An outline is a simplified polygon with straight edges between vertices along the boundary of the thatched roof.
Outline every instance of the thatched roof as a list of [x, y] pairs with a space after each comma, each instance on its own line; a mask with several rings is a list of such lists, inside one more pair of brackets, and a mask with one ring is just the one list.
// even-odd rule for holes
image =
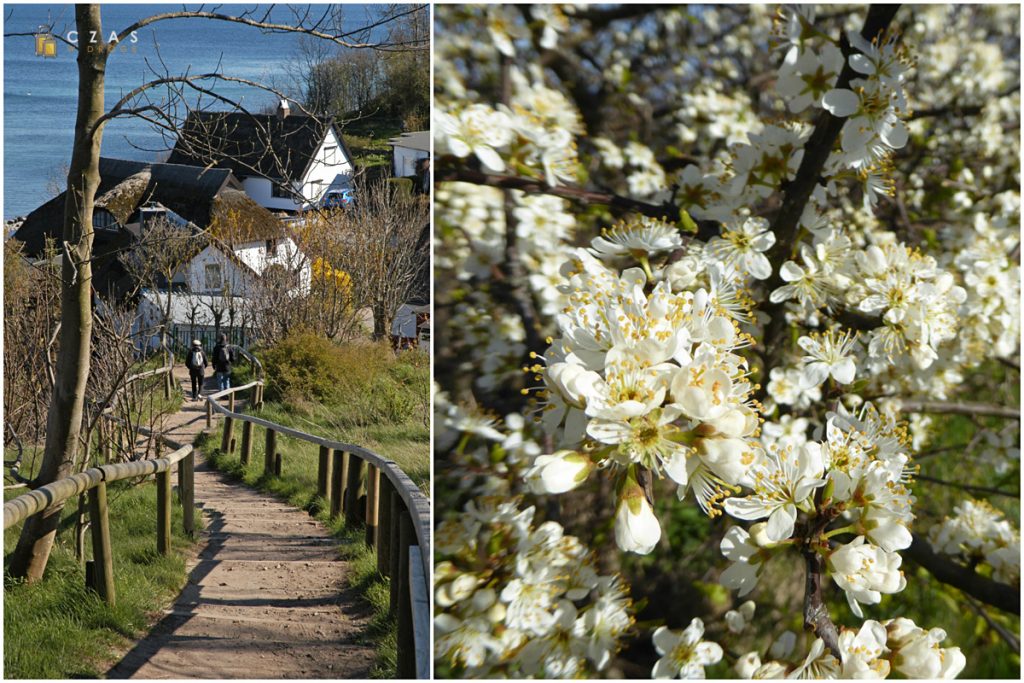
[[332, 129], [348, 159], [353, 159], [333, 118], [322, 119], [305, 115], [291, 114], [283, 119], [274, 114], [252, 114], [236, 112], [191, 112], [188, 117], [168, 162], [231, 169], [237, 177], [259, 176], [277, 180], [299, 181], [304, 177], [328, 131]]
[[210, 216], [209, 227], [214, 237], [230, 244], [236, 244], [258, 240], [277, 239], [285, 235], [281, 221], [267, 210], [253, 200], [244, 191], [228, 189], [217, 195], [210, 204]]
[[[154, 203], [164, 206], [201, 229], [211, 228], [219, 238], [229, 242], [276, 238], [282, 235], [282, 228], [277, 218], [242, 192], [241, 186], [228, 169], [204, 169], [193, 166], [141, 162], [100, 158], [101, 181], [97, 196], [96, 206], [110, 211], [121, 225], [132, 220], [140, 206]], [[57, 238], [62, 232], [65, 192], [30, 213], [13, 237], [26, 244], [26, 254], [41, 255], [46, 236]], [[102, 241], [104, 231], [97, 231], [97, 240]]]

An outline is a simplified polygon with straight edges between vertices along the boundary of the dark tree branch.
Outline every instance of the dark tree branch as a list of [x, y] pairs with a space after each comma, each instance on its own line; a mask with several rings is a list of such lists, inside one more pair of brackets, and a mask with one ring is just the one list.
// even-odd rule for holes
[[[505, 189], [516, 189], [528, 194], [543, 194], [570, 200], [585, 206], [602, 205], [625, 212], [634, 212], [650, 217], [677, 222], [681, 215], [680, 207], [672, 203], [656, 204], [615, 194], [562, 185], [554, 186], [540, 180], [515, 176], [496, 174], [455, 166], [442, 157], [435, 178], [435, 182], [463, 182]], [[699, 228], [697, 239], [704, 240], [719, 233], [719, 224], [714, 221], [696, 221]]]
[[[819, 180], [825, 164], [846, 121], [823, 109], [816, 119], [814, 130], [804, 148], [804, 156], [793, 180], [784, 187], [782, 204], [770, 228], [777, 241], [767, 254], [772, 266], [772, 274], [765, 283], [768, 292], [784, 285], [780, 273], [781, 264], [791, 257], [801, 216]], [[779, 365], [784, 354], [786, 325], [783, 303], [775, 304], [766, 301], [765, 311], [770, 321], [766, 327], [764, 337], [764, 347], [766, 371]], [[887, 28], [900, 7], [896, 5], [871, 5], [861, 32], [862, 37], [870, 41]], [[856, 74], [847, 59], [835, 85], [837, 89], [847, 88]], [[840, 44], [845, 56], [850, 55], [850, 47], [844, 35]], [[767, 389], [761, 388], [762, 397]]]
[[805, 628], [810, 629], [816, 636], [821, 638], [828, 648], [836, 657], [840, 656], [837, 628], [830, 618], [828, 610], [822, 595], [821, 583], [824, 572], [824, 561], [821, 555], [812, 548], [803, 551], [806, 568], [806, 577], [803, 615]]
[[1018, 589], [982, 576], [971, 569], [935, 552], [927, 539], [914, 533], [912, 546], [901, 553], [930, 572], [938, 580], [954, 587], [984, 603], [1013, 614], [1020, 614], [1020, 593]]
[[[427, 5], [417, 5], [401, 13], [393, 15], [368, 27], [362, 27], [356, 32], [335, 34], [321, 29], [327, 18], [327, 13], [314, 23], [307, 26], [283, 24], [268, 21], [270, 10], [260, 19], [253, 18], [252, 12], [244, 12], [238, 16], [202, 11], [185, 11], [157, 14], [141, 19], [118, 33], [117, 43], [129, 37], [132, 32], [158, 21], [199, 18], [236, 23], [258, 28], [271, 33], [301, 33], [332, 42], [346, 48], [361, 49], [393, 50], [399, 44], [387, 40], [374, 42], [352, 42], [344, 39], [368, 29], [397, 19], [406, 14], [422, 10]], [[414, 41], [423, 44], [411, 49], [428, 49], [427, 41]]]
[[1018, 638], [1011, 632], [991, 617], [981, 604], [970, 596], [966, 596], [968, 603], [971, 607], [1007, 644], [1014, 652], [1020, 652], [1020, 643]]
[[943, 414], [955, 414], [971, 416], [975, 415], [997, 417], [1020, 420], [1021, 412], [1019, 408], [966, 402], [947, 402], [907, 399], [900, 399], [901, 411], [908, 412]]
[[975, 116], [980, 114], [987, 103], [993, 100], [1009, 96], [1020, 91], [1020, 82], [998, 93], [988, 96], [986, 102], [976, 104], [962, 105], [954, 101], [943, 106], [913, 111], [907, 116], [908, 120], [930, 117], [939, 117], [948, 115], [961, 116]]
[[970, 492], [1003, 496], [1013, 498], [1020, 498], [1020, 492], [1008, 491], [997, 488], [954, 482], [919, 474], [914, 476], [916, 480], [952, 487]]

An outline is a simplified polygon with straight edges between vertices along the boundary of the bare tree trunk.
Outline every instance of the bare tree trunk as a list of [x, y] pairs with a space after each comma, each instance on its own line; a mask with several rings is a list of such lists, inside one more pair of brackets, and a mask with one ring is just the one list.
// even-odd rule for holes
[[[47, 417], [47, 433], [41, 469], [33, 483], [34, 489], [71, 474], [78, 455], [87, 380], [89, 376], [92, 328], [91, 267], [93, 236], [92, 220], [95, 195], [100, 182], [99, 163], [102, 129], [93, 127], [104, 113], [104, 84], [107, 53], [106, 45], [93, 45], [86, 49], [80, 49], [77, 60], [79, 76], [78, 103], [73, 152], [68, 177], [66, 202], [64, 211], [60, 346], [58, 351], [55, 383]], [[11, 559], [10, 573], [36, 582], [43, 576], [54, 541], [62, 506], [55, 507], [26, 521]], [[100, 5], [76, 5], [76, 26], [80, 36], [102, 35]]]

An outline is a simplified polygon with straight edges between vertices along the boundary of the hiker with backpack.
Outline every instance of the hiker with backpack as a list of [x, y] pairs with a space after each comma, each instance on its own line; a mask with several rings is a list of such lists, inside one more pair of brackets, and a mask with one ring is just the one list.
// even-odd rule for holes
[[189, 370], [192, 388], [192, 394], [193, 400], [199, 400], [200, 394], [204, 379], [205, 369], [209, 364], [208, 360], [202, 349], [202, 345], [200, 340], [197, 339], [192, 342], [192, 346], [186, 355], [185, 365]]
[[226, 390], [230, 388], [230, 379], [231, 365], [234, 361], [234, 355], [228, 345], [227, 335], [223, 333], [219, 335], [218, 341], [213, 350], [213, 366], [220, 391]]

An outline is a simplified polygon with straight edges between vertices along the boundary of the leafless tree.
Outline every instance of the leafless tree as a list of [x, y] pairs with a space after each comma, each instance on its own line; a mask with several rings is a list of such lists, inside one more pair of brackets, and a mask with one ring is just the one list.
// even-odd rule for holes
[[429, 202], [425, 197], [411, 195], [383, 178], [368, 183], [361, 189], [355, 207], [334, 213], [331, 219], [338, 244], [339, 267], [351, 275], [353, 299], [359, 307], [366, 306], [372, 310], [374, 323], [373, 334], [375, 339], [387, 338], [399, 308], [413, 297], [419, 281], [429, 262], [429, 245], [424, 237], [429, 221]]

